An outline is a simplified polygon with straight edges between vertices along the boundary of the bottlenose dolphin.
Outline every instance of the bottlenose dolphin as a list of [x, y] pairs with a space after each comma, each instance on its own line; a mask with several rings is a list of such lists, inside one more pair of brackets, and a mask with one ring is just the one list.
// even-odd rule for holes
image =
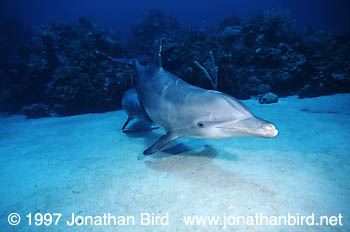
[[121, 103], [123, 110], [127, 113], [128, 117], [122, 128], [122, 132], [127, 132], [125, 129], [129, 122], [134, 119], [137, 119], [145, 121], [152, 123], [152, 121], [149, 117], [141, 104], [139, 100], [139, 97], [135, 88], [131, 88], [125, 92], [122, 98], [122, 103]]
[[262, 137], [271, 138], [277, 136], [278, 131], [273, 124], [269, 122], [254, 116], [240, 101], [233, 97], [224, 93], [212, 90], [208, 90], [191, 85], [173, 74], [163, 69], [161, 62], [161, 51], [162, 45], [152, 64], [145, 66], [141, 65], [137, 60], [133, 60], [136, 70], [136, 85], [140, 100], [147, 114], [153, 122], [165, 130], [166, 134], [164, 135], [150, 147], [144, 151], [145, 156], [155, 153], [171, 141], [181, 137], [188, 137], [206, 139], [218, 139], [236, 137]]

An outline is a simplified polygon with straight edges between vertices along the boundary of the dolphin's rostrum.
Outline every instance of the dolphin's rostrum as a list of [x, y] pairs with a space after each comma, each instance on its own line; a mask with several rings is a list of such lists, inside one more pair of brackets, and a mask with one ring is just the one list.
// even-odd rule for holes
[[272, 123], [256, 117], [238, 100], [231, 96], [218, 91], [206, 90], [189, 84], [173, 74], [168, 72], [162, 68], [161, 61], [161, 48], [153, 63], [147, 66], [141, 65], [137, 60], [135, 61], [136, 71], [136, 85], [140, 100], [151, 120], [166, 131], [166, 134], [162, 136], [156, 143], [143, 152], [146, 156], [155, 153], [168, 143], [173, 140], [180, 137], [187, 137], [207, 139], [218, 139], [234, 137], [262, 137], [271, 138], [277, 136], [278, 132]]

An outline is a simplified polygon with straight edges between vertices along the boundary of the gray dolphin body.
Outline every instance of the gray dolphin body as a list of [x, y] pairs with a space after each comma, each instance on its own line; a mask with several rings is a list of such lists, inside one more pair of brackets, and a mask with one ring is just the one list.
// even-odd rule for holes
[[136, 119], [146, 121], [151, 123], [152, 121], [147, 114], [141, 103], [140, 103], [138, 94], [135, 88], [131, 88], [125, 92], [122, 98], [122, 107], [128, 116], [127, 120], [124, 124], [122, 128], [122, 132], [126, 132], [125, 128], [131, 120]]
[[189, 137], [207, 139], [218, 139], [236, 137], [262, 137], [271, 138], [277, 136], [278, 132], [273, 124], [262, 119], [256, 117], [237, 99], [229, 95], [217, 91], [207, 90], [191, 85], [181, 79], [175, 75], [164, 70], [161, 65], [161, 55], [160, 52], [152, 65], [144, 66], [135, 61], [136, 71], [136, 81], [139, 98], [147, 113], [153, 122], [165, 130], [166, 134], [162, 136], [156, 143], [143, 152], [146, 156], [155, 153], [168, 143], [173, 140], [180, 137]]

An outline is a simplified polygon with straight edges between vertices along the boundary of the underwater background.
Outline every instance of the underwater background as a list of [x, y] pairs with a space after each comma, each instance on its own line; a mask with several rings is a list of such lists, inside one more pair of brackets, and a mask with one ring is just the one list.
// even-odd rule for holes
[[[21, 0], [9, 1], [0, 1], [0, 231], [77, 231], [232, 231], [350, 231], [350, 195], [350, 0], [325, 1], [287, 1], [279, 0], [215, 1], [211, 0], [195, 1], [121, 1], [65, 0], [59, 1]], [[142, 152], [156, 141], [163, 133], [158, 127], [149, 131], [142, 121], [130, 123], [130, 128], [146, 128], [134, 133], [123, 133], [121, 129], [128, 117], [122, 106], [123, 93], [134, 87], [135, 70], [127, 63], [132, 59], [137, 59], [143, 64], [150, 64], [162, 41], [162, 64], [165, 69], [191, 84], [205, 89], [223, 92], [239, 99], [256, 115], [274, 123], [280, 134], [274, 139], [236, 138], [221, 140], [203, 140], [183, 138], [173, 142], [152, 156], [143, 157]], [[257, 213], [268, 215], [309, 215], [344, 216], [341, 224], [322, 226], [255, 226], [239, 225], [224, 229], [222, 225], [188, 227], [182, 220], [185, 215], [236, 215], [249, 216]], [[88, 226], [66, 226], [72, 212], [81, 216], [109, 213], [116, 215], [139, 215], [142, 211], [170, 217], [170, 225]], [[28, 213], [62, 213], [61, 222], [56, 226], [28, 225]], [[11, 225], [8, 216], [17, 212], [21, 217], [21, 224]], [[218, 76], [216, 87], [208, 76]]]
[[122, 94], [131, 87], [130, 80], [132, 69], [124, 65], [117, 64], [108, 58], [151, 58], [161, 37], [165, 40], [163, 50], [164, 58], [163, 65], [169, 71], [183, 78], [190, 83], [205, 88], [211, 88], [210, 83], [200, 68], [193, 63], [197, 61], [207, 69], [213, 69], [209, 52], [213, 52], [218, 71], [218, 90], [228, 93], [240, 99], [245, 99], [271, 91], [279, 96], [297, 95], [301, 97], [311, 97], [341, 92], [349, 92], [349, 1], [255, 1], [250, 0], [244, 3], [233, 1], [192, 1], [188, 3], [156, 1], [131, 1], [127, 3], [116, 1], [107, 1], [103, 4], [95, 1], [2, 1], [1, 33], [0, 44], [1, 48], [0, 67], [1, 83], [0, 110], [15, 113], [33, 111], [33, 107], [44, 114], [70, 115], [91, 112], [103, 112], [120, 108]]

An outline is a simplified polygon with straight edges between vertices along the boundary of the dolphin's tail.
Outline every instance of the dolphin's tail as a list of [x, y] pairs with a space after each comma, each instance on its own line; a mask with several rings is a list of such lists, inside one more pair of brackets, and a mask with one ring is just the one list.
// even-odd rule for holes
[[128, 117], [122, 128], [122, 131], [125, 132], [125, 129], [126, 127], [132, 119], [131, 117]]

